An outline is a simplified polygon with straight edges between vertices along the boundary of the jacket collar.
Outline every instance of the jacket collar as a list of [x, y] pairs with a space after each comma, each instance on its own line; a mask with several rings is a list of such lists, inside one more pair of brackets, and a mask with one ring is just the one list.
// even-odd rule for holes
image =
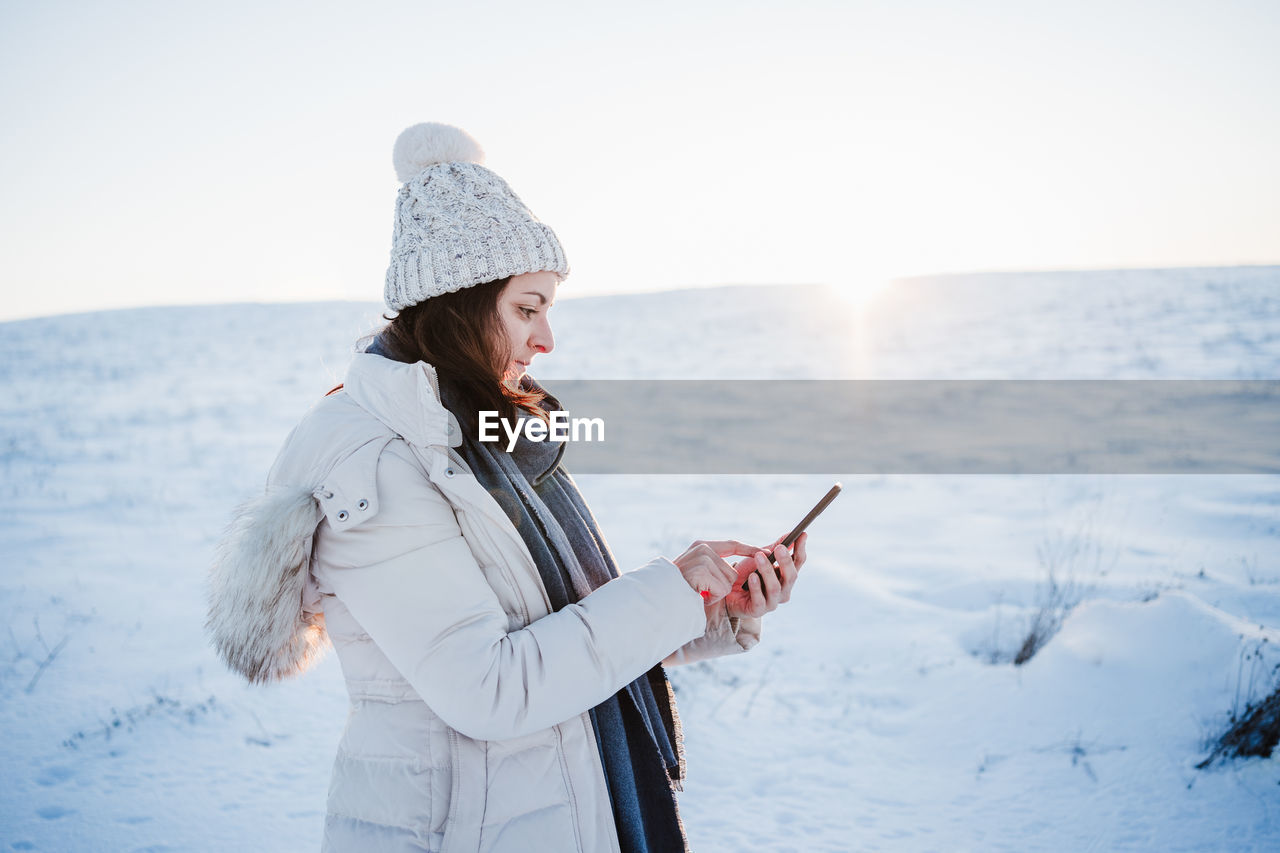
[[406, 364], [371, 353], [358, 353], [352, 361], [343, 385], [351, 399], [389, 428], [413, 444], [425, 447], [436, 445], [459, 446], [462, 441], [461, 430], [455, 417], [440, 402], [438, 381], [434, 367], [424, 362]]

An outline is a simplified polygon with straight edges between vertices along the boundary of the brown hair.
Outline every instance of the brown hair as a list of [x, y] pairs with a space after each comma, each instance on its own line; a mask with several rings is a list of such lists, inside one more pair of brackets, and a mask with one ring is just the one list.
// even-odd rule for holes
[[476, 427], [479, 410], [497, 411], [501, 417], [515, 423], [519, 409], [545, 419], [547, 414], [537, 405], [546, 396], [540, 392], [514, 387], [503, 379], [512, 355], [507, 349], [505, 330], [499, 315], [498, 299], [510, 278], [504, 278], [428, 298], [385, 319], [390, 321], [379, 337], [391, 358], [406, 363], [427, 362], [456, 390], [461, 410], [454, 413], [464, 424], [464, 429]]

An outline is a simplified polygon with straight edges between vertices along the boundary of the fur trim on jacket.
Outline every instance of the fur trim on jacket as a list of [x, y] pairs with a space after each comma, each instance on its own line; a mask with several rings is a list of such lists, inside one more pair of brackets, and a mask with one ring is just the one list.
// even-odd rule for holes
[[323, 514], [312, 490], [299, 487], [269, 491], [239, 506], [219, 545], [209, 576], [207, 595], [209, 608], [206, 626], [224, 663], [253, 683], [265, 683], [296, 675], [309, 669], [330, 645], [325, 631], [323, 613], [312, 612], [305, 604], [313, 536]]

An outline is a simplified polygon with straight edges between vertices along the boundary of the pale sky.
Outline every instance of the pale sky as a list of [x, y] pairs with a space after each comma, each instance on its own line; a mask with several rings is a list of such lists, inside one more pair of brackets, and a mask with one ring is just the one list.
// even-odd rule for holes
[[732, 283], [824, 282], [855, 289], [891, 276], [989, 270], [1280, 263], [1280, 4], [1272, 0], [1007, 2], [599, 2], [333, 3], [3, 2], [0, 23], [0, 319], [147, 304], [381, 298], [397, 185], [389, 152], [400, 129], [424, 120], [465, 127], [487, 149], [487, 161], [560, 236], [573, 268], [562, 296]]

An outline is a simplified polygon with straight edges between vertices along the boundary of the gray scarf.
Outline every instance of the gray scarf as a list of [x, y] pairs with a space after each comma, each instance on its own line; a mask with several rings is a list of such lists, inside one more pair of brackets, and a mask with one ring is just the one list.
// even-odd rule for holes
[[[522, 435], [510, 454], [502, 442], [479, 442], [475, 413], [463, 411], [455, 388], [447, 377], [439, 376], [441, 402], [462, 424], [463, 442], [457, 450], [483, 487], [500, 505], [530, 550], [555, 612], [578, 601], [619, 574], [615, 560], [591, 512], [562, 461], [566, 444], [552, 441], [530, 441]], [[687, 841], [673, 791], [681, 790], [684, 771], [682, 732], [671, 686], [661, 665], [657, 665], [590, 711], [623, 853], [663, 853], [687, 849]], [[549, 394], [540, 405], [547, 412], [561, 409], [559, 402]], [[521, 382], [525, 390], [545, 391], [527, 375]], [[390, 357], [377, 338], [367, 351]]]

